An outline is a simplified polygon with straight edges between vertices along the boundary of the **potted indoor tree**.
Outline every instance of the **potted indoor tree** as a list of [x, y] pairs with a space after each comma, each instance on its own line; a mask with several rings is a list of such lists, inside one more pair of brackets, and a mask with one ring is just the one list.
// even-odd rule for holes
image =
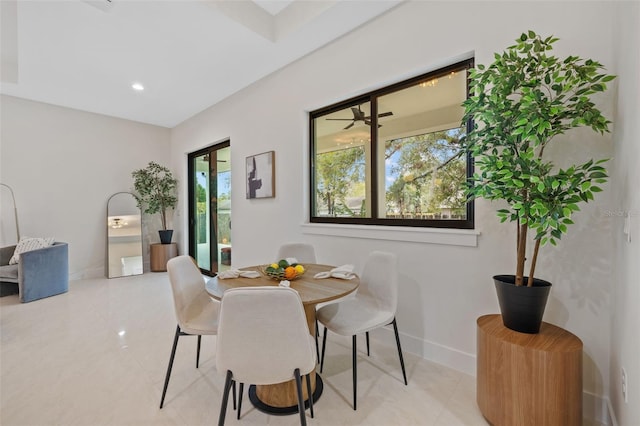
[[[603, 164], [607, 159], [592, 160], [564, 168], [557, 168], [545, 150], [559, 136], [574, 128], [585, 126], [600, 134], [608, 131], [609, 122], [590, 99], [592, 95], [606, 90], [607, 83], [616, 77], [604, 73], [602, 64], [593, 60], [572, 56], [561, 59], [550, 54], [557, 37], [544, 38], [529, 30], [501, 54], [496, 53], [494, 62], [488, 66], [479, 65], [470, 71], [470, 97], [463, 104], [465, 111], [463, 123], [473, 123], [463, 143], [475, 159], [476, 170], [468, 188], [468, 195], [472, 198], [503, 201], [504, 207], [496, 211], [501, 222], [516, 222], [517, 234], [515, 274], [494, 276], [504, 325], [520, 332], [538, 333], [551, 284], [534, 277], [539, 248], [547, 244], [556, 245], [573, 221], [572, 216], [582, 202], [590, 202], [608, 177]], [[531, 303], [531, 309], [523, 309]]]
[[138, 207], [148, 214], [153, 214], [160, 213], [162, 226], [162, 230], [159, 230], [160, 240], [162, 244], [167, 244], [171, 243], [173, 231], [167, 228], [167, 210], [176, 208], [177, 202], [176, 190], [177, 184], [177, 179], [175, 179], [169, 169], [152, 161], [143, 169], [135, 170], [132, 174], [134, 181], [134, 188], [137, 195]]

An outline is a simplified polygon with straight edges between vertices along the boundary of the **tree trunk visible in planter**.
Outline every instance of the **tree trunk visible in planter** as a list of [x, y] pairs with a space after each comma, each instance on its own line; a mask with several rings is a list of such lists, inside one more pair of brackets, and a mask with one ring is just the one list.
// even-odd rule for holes
[[513, 275], [497, 275], [493, 277], [495, 284], [504, 326], [518, 332], [534, 334], [539, 332], [546, 304], [551, 287], [551, 283], [540, 279], [533, 279], [533, 286], [515, 286], [516, 277]]

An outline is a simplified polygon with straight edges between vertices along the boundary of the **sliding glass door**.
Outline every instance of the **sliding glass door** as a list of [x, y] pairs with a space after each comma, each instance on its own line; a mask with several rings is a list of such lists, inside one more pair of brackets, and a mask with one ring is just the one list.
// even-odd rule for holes
[[226, 142], [189, 154], [189, 254], [195, 259], [198, 266], [204, 274], [213, 275], [217, 272], [230, 266], [231, 260], [231, 181], [230, 142]]

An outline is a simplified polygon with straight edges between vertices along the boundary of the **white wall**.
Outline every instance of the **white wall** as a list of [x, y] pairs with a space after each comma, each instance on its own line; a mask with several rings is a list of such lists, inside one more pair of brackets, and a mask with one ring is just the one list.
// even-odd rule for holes
[[[640, 424], [640, 342], [638, 331], [640, 327], [640, 287], [637, 280], [640, 273], [640, 192], [637, 187], [640, 182], [640, 172], [638, 166], [640, 162], [640, 103], [640, 26], [640, 2], [617, 3], [614, 45], [616, 55], [618, 80], [618, 99], [615, 120], [614, 140], [615, 144], [615, 173], [613, 183], [616, 189], [611, 218], [613, 234], [615, 238], [615, 273], [613, 277], [611, 344], [610, 352], [611, 360], [611, 400], [618, 426]], [[626, 370], [628, 384], [628, 403], [622, 397], [621, 368]], [[630, 242], [624, 232], [625, 218], [630, 221]]]
[[[1, 100], [1, 140], [0, 181], [10, 185], [15, 193], [21, 236], [50, 236], [69, 243], [70, 272], [72, 279], [87, 276], [104, 276], [106, 227], [106, 206], [108, 197], [117, 191], [129, 191], [133, 184], [131, 172], [146, 165], [151, 159], [168, 165], [170, 133], [168, 129], [2, 95]], [[150, 226], [146, 236], [157, 242], [156, 227]]]
[[[361, 267], [368, 252], [375, 249], [394, 251], [400, 256], [401, 283], [398, 322], [407, 349], [444, 364], [473, 373], [475, 369], [476, 318], [482, 314], [499, 312], [491, 278], [495, 273], [514, 273], [514, 228], [497, 223], [493, 207], [482, 201], [477, 203], [476, 227], [481, 233], [476, 247], [470, 247], [310, 234], [306, 232], [308, 193], [308, 131], [307, 112], [366, 91], [451, 63], [474, 51], [477, 63], [487, 63], [525, 30], [532, 29], [542, 34], [559, 36], [558, 55], [576, 54], [598, 60], [613, 67], [611, 26], [613, 9], [609, 3], [581, 3], [577, 14], [575, 2], [415, 2], [404, 3], [381, 17], [257, 83], [172, 129], [172, 164], [183, 184], [180, 211], [186, 212], [186, 153], [230, 137], [232, 158], [233, 264], [239, 266], [271, 261], [280, 242], [305, 240], [315, 244], [319, 261], [334, 264], [352, 262]], [[608, 395], [609, 363], [610, 302], [613, 242], [610, 222], [602, 213], [609, 206], [613, 191], [609, 188], [574, 217], [576, 224], [557, 249], [545, 248], [540, 255], [539, 276], [555, 283], [544, 320], [572, 331], [584, 341], [584, 390], [599, 395]], [[276, 151], [276, 199], [245, 200], [244, 157], [270, 150]], [[553, 150], [565, 161], [577, 162], [592, 157], [610, 157], [613, 149], [610, 135], [602, 137], [579, 131]], [[605, 94], [597, 103], [611, 118], [614, 94]], [[184, 212], [178, 226], [181, 245], [186, 247], [186, 221]]]

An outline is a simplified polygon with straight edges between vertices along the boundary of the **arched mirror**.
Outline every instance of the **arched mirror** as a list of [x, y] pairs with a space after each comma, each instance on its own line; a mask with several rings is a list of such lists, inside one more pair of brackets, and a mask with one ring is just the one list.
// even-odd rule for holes
[[107, 201], [107, 277], [110, 278], [143, 274], [142, 230], [140, 210], [137, 206], [137, 201], [134, 195], [128, 192], [120, 192], [113, 194]]

